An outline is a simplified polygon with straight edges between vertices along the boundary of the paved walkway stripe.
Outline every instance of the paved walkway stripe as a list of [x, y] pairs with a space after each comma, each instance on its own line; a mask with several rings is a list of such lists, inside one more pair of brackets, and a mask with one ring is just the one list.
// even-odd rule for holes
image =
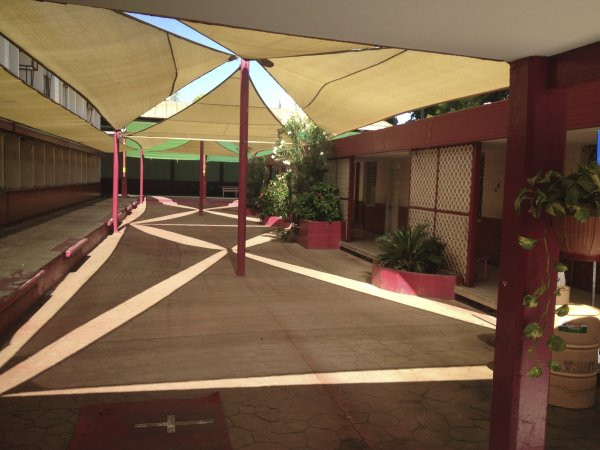
[[147, 234], [161, 238], [184, 245], [202, 248], [218, 250], [224, 250], [224, 247], [205, 241], [169, 231], [147, 226], [135, 224], [132, 224], [133, 227]]
[[441, 315], [465, 322], [488, 328], [495, 329], [495, 317], [481, 313], [477, 313], [461, 308], [416, 296], [397, 293], [381, 289], [371, 284], [299, 266], [249, 253], [246, 253], [246, 257], [263, 263], [332, 284], [349, 289], [411, 307]]
[[0, 394], [2, 394], [39, 374], [55, 365], [111, 332], [150, 308], [196, 277], [227, 255], [227, 250], [222, 250], [217, 253], [151, 287], [77, 328], [20, 363], [0, 375]]
[[[77, 271], [68, 274], [53, 291], [49, 300], [43, 304], [33, 316], [15, 332], [7, 346], [0, 351], [0, 367], [4, 366], [45, 324], [51, 320], [54, 316], [79, 290], [92, 275], [97, 272], [113, 253], [124, 234], [119, 231], [108, 236], [90, 253], [89, 257]], [[121, 226], [125, 226], [142, 215], [146, 207], [145, 202], [133, 210], [132, 214], [126, 217]]]
[[[204, 211], [206, 212], [215, 215], [217, 215], [233, 219], [237, 219], [238, 218], [237, 214], [224, 213], [222, 212], [215, 211], [212, 209], [208, 209]], [[249, 222], [253, 222], [257, 223], [261, 222], [261, 219], [254, 217], [247, 216], [246, 219]]]
[[440, 367], [357, 371], [301, 374], [209, 380], [201, 380], [174, 382], [138, 384], [132, 385], [106, 386], [22, 392], [5, 395], [3, 397], [29, 397], [63, 395], [72, 395], [167, 391], [181, 391], [207, 389], [250, 388], [285, 386], [327, 385], [428, 382], [489, 380], [493, 379], [493, 372], [486, 366], [459, 366], [457, 367]]

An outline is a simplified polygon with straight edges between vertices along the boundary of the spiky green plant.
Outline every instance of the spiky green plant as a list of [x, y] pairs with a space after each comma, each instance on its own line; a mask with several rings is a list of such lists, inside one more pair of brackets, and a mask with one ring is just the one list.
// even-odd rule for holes
[[446, 245], [440, 240], [429, 233], [425, 224], [421, 224], [413, 227], [408, 227], [391, 231], [378, 238], [376, 242], [381, 252], [377, 257], [376, 263], [384, 267], [399, 270], [424, 273], [438, 273], [444, 266], [443, 251]]

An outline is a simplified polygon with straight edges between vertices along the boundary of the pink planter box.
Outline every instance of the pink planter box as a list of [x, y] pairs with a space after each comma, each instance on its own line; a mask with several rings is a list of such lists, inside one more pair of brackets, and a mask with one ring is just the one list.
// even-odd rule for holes
[[269, 216], [263, 220], [263, 225], [270, 227], [274, 227], [287, 228], [290, 224], [290, 220], [277, 216]]
[[427, 274], [389, 269], [374, 264], [372, 267], [372, 284], [380, 288], [400, 293], [425, 297], [430, 297], [442, 299], [454, 299], [454, 288], [458, 281], [458, 277], [453, 275]]
[[297, 239], [298, 244], [308, 249], [339, 249], [339, 244], [341, 240], [342, 221], [327, 222], [300, 220], [299, 227], [299, 231]]

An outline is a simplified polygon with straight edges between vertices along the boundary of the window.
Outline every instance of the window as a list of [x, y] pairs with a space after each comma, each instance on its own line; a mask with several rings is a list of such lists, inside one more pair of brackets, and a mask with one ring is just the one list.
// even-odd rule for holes
[[364, 204], [367, 206], [375, 206], [376, 194], [377, 168], [377, 162], [365, 162], [365, 173]]

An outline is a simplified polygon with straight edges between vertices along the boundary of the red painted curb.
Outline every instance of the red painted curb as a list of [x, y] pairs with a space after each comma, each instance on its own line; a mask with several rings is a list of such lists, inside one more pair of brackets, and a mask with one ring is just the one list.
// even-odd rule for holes
[[453, 275], [431, 274], [427, 274], [397, 270], [386, 268], [373, 264], [372, 269], [372, 284], [380, 288], [400, 293], [425, 297], [430, 297], [450, 300], [454, 299], [454, 288], [458, 281], [458, 277]]

